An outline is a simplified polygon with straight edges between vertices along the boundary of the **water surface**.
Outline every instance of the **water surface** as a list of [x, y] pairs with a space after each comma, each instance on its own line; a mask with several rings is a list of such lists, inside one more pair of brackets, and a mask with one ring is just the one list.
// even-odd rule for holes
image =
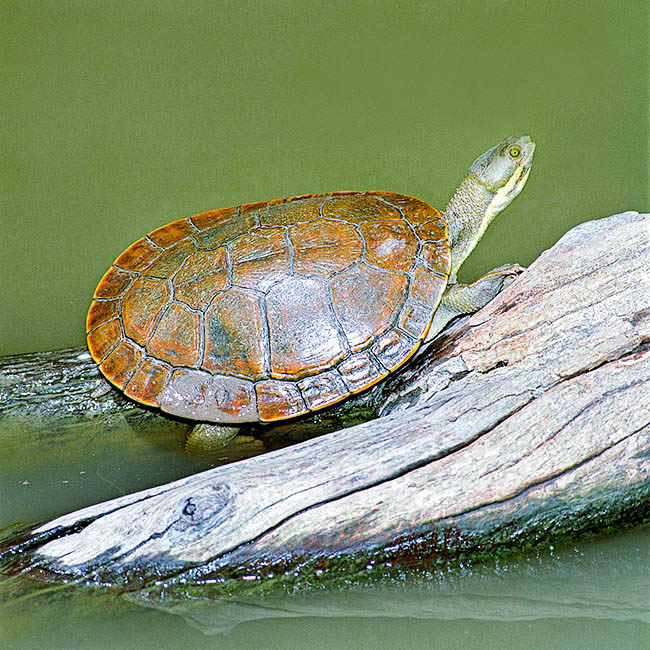
[[[2, 83], [2, 198], [0, 355], [83, 344], [85, 312], [95, 285], [119, 252], [143, 234], [178, 217], [234, 204], [297, 194], [345, 189], [389, 189], [419, 196], [442, 209], [474, 157], [508, 135], [529, 132], [537, 143], [536, 159], [526, 190], [494, 223], [460, 275], [466, 281], [506, 261], [528, 264], [576, 223], [627, 210], [649, 211], [647, 2], [642, 1], [432, 0], [428, 2], [226, 2], [150, 0], [132, 3], [43, 0], [37, 3], [5, 1], [0, 39], [6, 75]], [[277, 606], [300, 616], [247, 619], [217, 637], [204, 636], [218, 624], [174, 615], [125, 602], [88, 597], [97, 610], [78, 609], [67, 600], [30, 599], [2, 605], [0, 616], [6, 648], [220, 647], [225, 648], [523, 648], [644, 648], [650, 628], [638, 584], [647, 574], [648, 532], [643, 531], [604, 540], [499, 569], [366, 596], [329, 595]], [[3, 523], [35, 521], [194, 471], [175, 442], [167, 446], [143, 440], [139, 451], [99, 447], [88, 443], [74, 459], [51, 448], [36, 457], [14, 450], [3, 455], [0, 483]]]

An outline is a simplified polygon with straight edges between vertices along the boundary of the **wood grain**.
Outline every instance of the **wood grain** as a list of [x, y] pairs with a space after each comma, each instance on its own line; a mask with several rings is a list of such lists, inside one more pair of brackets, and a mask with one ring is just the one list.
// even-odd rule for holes
[[164, 589], [216, 580], [227, 593], [275, 582], [294, 588], [316, 584], [325, 570], [327, 577], [394, 574], [407, 569], [446, 565], [540, 546], [650, 521], [650, 290], [647, 268], [650, 257], [650, 216], [629, 212], [576, 226], [481, 311], [457, 322], [401, 373], [364, 395], [365, 404], [378, 404], [380, 417], [356, 426], [65, 515], [30, 532], [13, 545], [12, 563], [57, 575], [127, 581], [131, 586], [145, 584], [154, 576], [168, 578]]

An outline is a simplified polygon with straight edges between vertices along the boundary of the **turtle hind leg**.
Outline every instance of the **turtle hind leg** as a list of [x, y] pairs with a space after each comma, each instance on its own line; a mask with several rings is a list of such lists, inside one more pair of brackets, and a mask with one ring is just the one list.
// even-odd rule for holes
[[434, 315], [430, 329], [424, 342], [429, 342], [439, 334], [453, 318], [460, 315], [472, 313], [479, 310], [494, 298], [502, 289], [506, 280], [515, 277], [523, 272], [524, 268], [518, 264], [501, 266], [492, 270], [471, 284], [467, 285], [455, 283], [448, 286]]
[[186, 440], [185, 447], [186, 453], [193, 459], [202, 463], [208, 463], [221, 464], [248, 457], [265, 451], [263, 443], [248, 433], [248, 428], [244, 426], [232, 426], [219, 424], [197, 423], [190, 431]]

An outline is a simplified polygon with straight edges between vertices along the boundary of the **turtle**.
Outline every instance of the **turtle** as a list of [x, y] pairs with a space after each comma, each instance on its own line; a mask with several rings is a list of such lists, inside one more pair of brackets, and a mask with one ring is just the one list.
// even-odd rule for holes
[[305, 195], [245, 204], [206, 212], [159, 227], [129, 246], [105, 273], [95, 290], [86, 323], [88, 349], [103, 375], [129, 398], [195, 423], [186, 447], [200, 450], [204, 444], [224, 444], [249, 423], [272, 423], [322, 409], [369, 388], [400, 367], [457, 316], [478, 310], [499, 293], [506, 278], [517, 275], [523, 269], [515, 264], [499, 266], [469, 285], [457, 283], [457, 272], [490, 223], [522, 190], [530, 173], [535, 145], [528, 135], [507, 138], [475, 159], [442, 214], [422, 199], [389, 191], [343, 191]]

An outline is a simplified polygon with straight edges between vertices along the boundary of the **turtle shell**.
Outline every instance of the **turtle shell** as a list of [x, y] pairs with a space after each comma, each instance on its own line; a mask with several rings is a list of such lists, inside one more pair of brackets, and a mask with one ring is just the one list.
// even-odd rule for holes
[[231, 423], [280, 420], [323, 408], [372, 385], [405, 362], [415, 352], [426, 335], [448, 280], [451, 259], [446, 226], [438, 212], [428, 204], [412, 197], [386, 192], [342, 192], [294, 197], [207, 212], [166, 225], [137, 241], [119, 256], [98, 285], [87, 318], [87, 346], [106, 378], [136, 401], [194, 420]]

